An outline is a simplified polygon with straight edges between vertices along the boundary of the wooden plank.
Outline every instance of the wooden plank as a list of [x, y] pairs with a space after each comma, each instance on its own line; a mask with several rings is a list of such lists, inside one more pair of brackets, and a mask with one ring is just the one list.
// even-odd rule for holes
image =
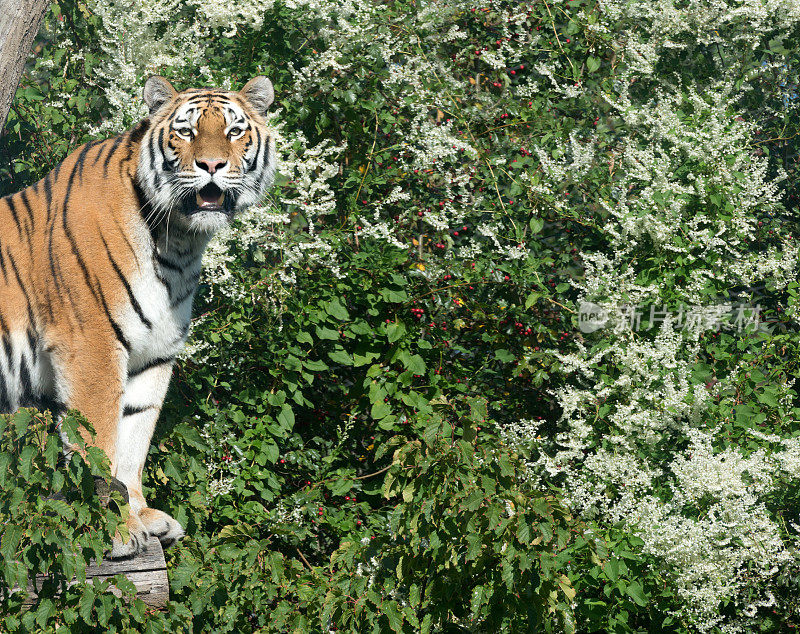
[[[117, 574], [124, 574], [137, 588], [137, 597], [147, 605], [154, 608], [163, 608], [169, 599], [169, 586], [163, 550], [157, 538], [152, 537], [147, 545], [147, 550], [133, 558], [121, 560], [105, 560], [98, 566], [94, 561], [88, 565], [86, 571], [87, 580], [94, 579], [105, 580]], [[27, 605], [35, 602], [36, 594], [36, 588], [31, 584], [28, 589]], [[45, 575], [38, 575], [36, 581], [36, 587], [40, 587]], [[112, 590], [118, 597], [120, 593], [116, 590]]]
[[151, 537], [147, 544], [147, 550], [130, 559], [123, 559], [115, 560], [105, 559], [99, 567], [94, 561], [88, 565], [86, 571], [87, 578], [91, 576], [107, 576], [122, 573], [166, 569], [165, 559], [161, 545], [157, 538]]

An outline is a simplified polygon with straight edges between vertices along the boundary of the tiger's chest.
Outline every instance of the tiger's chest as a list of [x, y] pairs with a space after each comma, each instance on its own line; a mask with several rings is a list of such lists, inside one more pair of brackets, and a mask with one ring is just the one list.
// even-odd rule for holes
[[197, 244], [188, 240], [173, 239], [167, 246], [161, 245], [152, 252], [150, 261], [140, 267], [131, 279], [131, 292], [129, 300], [121, 307], [123, 328], [130, 335], [129, 370], [144, 366], [154, 359], [174, 357], [182, 350], [188, 336], [191, 320], [192, 302], [201, 272], [202, 254], [205, 244]]

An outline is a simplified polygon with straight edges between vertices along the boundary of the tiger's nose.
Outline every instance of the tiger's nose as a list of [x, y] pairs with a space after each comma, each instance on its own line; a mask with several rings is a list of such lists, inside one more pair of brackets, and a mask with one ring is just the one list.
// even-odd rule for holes
[[201, 169], [210, 173], [211, 174], [225, 166], [228, 162], [226, 160], [218, 159], [200, 159], [195, 161], [196, 165]]

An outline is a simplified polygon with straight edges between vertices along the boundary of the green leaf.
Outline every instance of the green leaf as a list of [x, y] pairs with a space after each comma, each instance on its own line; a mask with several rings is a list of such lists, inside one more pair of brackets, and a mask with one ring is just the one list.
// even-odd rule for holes
[[409, 589], [409, 602], [412, 607], [416, 607], [420, 605], [421, 597], [421, 591], [419, 585], [416, 583], [412, 583]]
[[372, 405], [370, 413], [371, 417], [376, 420], [380, 420], [390, 414], [391, 414], [392, 410], [391, 406], [387, 403], [383, 401], [377, 401]]
[[338, 332], [327, 327], [317, 326], [315, 330], [317, 337], [322, 340], [338, 340], [340, 336]]
[[642, 587], [639, 581], [634, 580], [629, 583], [626, 589], [626, 592], [631, 599], [639, 606], [646, 606], [648, 602], [646, 598]]
[[608, 578], [613, 582], [617, 580], [619, 576], [619, 564], [618, 560], [614, 559], [608, 559], [604, 565], [604, 570]]
[[277, 419], [279, 423], [283, 428], [287, 430], [291, 430], [294, 426], [295, 420], [294, 414], [292, 408], [288, 404], [284, 404], [282, 407]]
[[389, 343], [393, 343], [400, 339], [404, 335], [406, 331], [404, 324], [401, 322], [397, 322], [387, 325], [387, 331], [388, 339]]
[[504, 558], [501, 563], [501, 577], [505, 583], [509, 591], [513, 591], [514, 585], [514, 568], [509, 559]]
[[767, 386], [760, 392], [756, 393], [756, 396], [759, 401], [770, 407], [778, 407], [778, 402], [773, 388]]
[[529, 526], [522, 515], [518, 514], [517, 538], [522, 544], [526, 544], [530, 543], [531, 539], [531, 531]]
[[36, 622], [40, 627], [44, 627], [47, 622], [55, 613], [55, 606], [52, 600], [47, 598], [41, 598], [36, 613]]
[[530, 309], [543, 294], [536, 292], [531, 292], [527, 297], [525, 303], [525, 310]]
[[39, 454], [39, 449], [32, 445], [27, 445], [22, 448], [18, 463], [19, 472], [25, 480], [30, 480], [32, 466], [34, 457]]
[[296, 339], [298, 342], [303, 343], [313, 344], [313, 338], [308, 332], [302, 331], [297, 334]]
[[467, 561], [476, 560], [480, 553], [482, 542], [482, 535], [475, 533], [467, 533], [466, 540], [468, 545], [465, 559]]
[[304, 367], [312, 371], [317, 372], [324, 371], [329, 369], [328, 365], [322, 361], [318, 360], [304, 359], [303, 362]]
[[384, 300], [390, 303], [402, 303], [408, 301], [408, 294], [403, 290], [397, 290], [385, 288], [380, 291], [382, 296]]
[[277, 462], [280, 454], [279, 449], [276, 443], [270, 440], [267, 440], [262, 444], [261, 449], [263, 455], [265, 459], [268, 463], [273, 463]]
[[412, 355], [404, 354], [401, 358], [406, 369], [417, 375], [424, 375], [426, 368], [425, 362], [421, 356], [417, 354]]
[[87, 625], [94, 625], [94, 622], [92, 618], [92, 614], [94, 606], [95, 595], [95, 591], [93, 583], [87, 583], [79, 602], [79, 615]]
[[12, 419], [15, 429], [17, 438], [20, 438], [24, 435], [33, 419], [29, 410], [25, 409], [20, 409], [13, 415]]
[[473, 589], [470, 601], [470, 612], [473, 620], [477, 619], [480, 615], [481, 609], [485, 601], [486, 593], [486, 588], [482, 585], [478, 585]]
[[346, 321], [350, 319], [349, 313], [341, 303], [339, 299], [335, 298], [329, 302], [325, 302], [325, 310], [328, 314], [337, 319], [342, 321]]
[[346, 351], [340, 350], [342, 351], [334, 351], [328, 353], [329, 358], [334, 362], [342, 365], [346, 365], [351, 366], [354, 362], [350, 355]]
[[388, 618], [391, 629], [395, 632], [402, 633], [403, 618], [396, 601], [392, 600], [393, 601], [387, 601], [382, 604], [381, 609], [382, 613]]

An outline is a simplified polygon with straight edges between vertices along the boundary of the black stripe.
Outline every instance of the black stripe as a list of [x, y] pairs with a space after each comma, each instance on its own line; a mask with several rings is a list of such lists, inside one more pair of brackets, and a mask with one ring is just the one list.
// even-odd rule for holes
[[33, 388], [29, 370], [25, 356], [21, 354], [20, 367], [20, 380], [22, 391], [20, 397], [20, 401], [30, 401], [33, 393]]
[[111, 253], [107, 243], [103, 236], [101, 235], [101, 239], [103, 243], [108, 257], [114, 270], [122, 283], [129, 297], [131, 304], [141, 321], [148, 329], [152, 329], [152, 322], [145, 316], [141, 307], [128, 281], [114, 259]]
[[79, 251], [77, 244], [71, 232], [67, 227], [65, 221], [64, 226], [65, 233], [70, 243], [71, 249], [75, 257], [82, 272], [84, 280], [90, 291], [96, 300], [99, 302], [100, 298], [98, 294], [98, 290], [95, 289], [91, 282], [90, 274], [85, 262]]
[[46, 293], [43, 299], [48, 316], [49, 320], [49, 323], [54, 323], [55, 319], [55, 314], [53, 308], [52, 300], [50, 295], [52, 294]]
[[146, 132], [150, 127], [151, 123], [149, 117], [147, 117], [138, 123], [136, 127], [131, 130], [129, 139], [131, 143], [137, 143], [141, 141], [143, 137]]
[[195, 290], [195, 286], [190, 286], [189, 290], [185, 292], [180, 296], [171, 302], [171, 308], [175, 308], [179, 305], [185, 301], [194, 294]]
[[257, 127], [255, 130], [257, 139], [256, 146], [255, 158], [254, 159], [253, 166], [258, 167], [259, 157], [260, 159], [261, 154], [262, 140], [260, 131]]
[[31, 225], [32, 229], [34, 225], [34, 215], [32, 207], [28, 198], [27, 191], [23, 190], [21, 193], [22, 201], [25, 208], [30, 219]]
[[[78, 309], [75, 299], [73, 297], [73, 291], [69, 285], [63, 285], [60, 290], [55, 296], [63, 303], [64, 303], [65, 298], [72, 308], [71, 314], [78, 322], [81, 327], [85, 324], [85, 319], [83, 315], [83, 311], [79, 310]], [[63, 278], [60, 264], [56, 260], [55, 265], [58, 277]]]
[[128, 371], [128, 380], [132, 379], [146, 371], [155, 367], [172, 363], [175, 359], [174, 355], [169, 357], [161, 357], [155, 358], [149, 361], [143, 366], [135, 370]]
[[159, 254], [156, 254], [156, 259], [161, 266], [167, 269], [172, 270], [179, 273], [183, 273], [183, 269], [176, 263], [164, 257]]
[[119, 173], [121, 177], [123, 173], [123, 166], [126, 162], [130, 160], [133, 155], [134, 149], [134, 145], [131, 141], [132, 132], [130, 132], [125, 134], [125, 144], [126, 154], [125, 158], [121, 159], [120, 164], [120, 169]]
[[48, 211], [52, 203], [52, 180], [53, 174], [52, 172], [46, 176], [44, 180], [44, 187], [45, 193], [46, 207]]
[[[51, 184], [58, 182], [59, 173], [63, 163], [59, 163], [53, 171], [51, 172], [49, 176], [52, 177]], [[47, 214], [47, 223], [51, 223], [51, 215], [52, 209], [49, 203], [46, 210]]]
[[59, 276], [58, 274], [56, 261], [54, 256], [53, 247], [53, 233], [52, 228], [48, 240], [48, 260], [49, 266], [55, 286], [57, 291], [60, 291], [61, 285], [59, 281]]
[[83, 145], [83, 147], [74, 164], [68, 180], [65, 196], [63, 203], [64, 207], [64, 222], [66, 219], [66, 212], [75, 178], [85, 159], [85, 157], [91, 146], [90, 144]]
[[137, 202], [139, 206], [140, 215], [147, 225], [153, 242], [156, 242], [157, 238], [156, 229], [156, 223], [152, 213], [146, 213], [146, 209], [151, 205], [137, 179], [133, 179], [132, 183], [134, 192], [137, 198]]
[[4, 332], [2, 336], [2, 343], [3, 349], [10, 369], [13, 361], [13, 349], [12, 344], [10, 339], [10, 335], [8, 332]]
[[71, 192], [73, 186], [78, 164], [80, 163], [87, 150], [86, 145], [78, 157], [68, 180], [67, 189], [63, 203], [62, 218], [62, 223], [63, 229], [71, 247], [73, 253], [83, 274], [84, 280], [90, 291], [97, 301], [100, 301], [98, 294], [91, 282], [88, 268], [81, 254], [76, 241], [69, 227], [67, 220], [67, 214]]
[[158, 269], [154, 270], [157, 279], [162, 285], [166, 289], [169, 298], [172, 298], [173, 292], [172, 286], [168, 280], [162, 275]]
[[154, 170], [156, 169], [156, 163], [155, 148], [156, 144], [155, 140], [152, 135], [148, 140], [148, 149], [149, 153], [150, 163]]
[[[158, 146], [162, 157], [161, 168], [162, 172], [168, 172], [168, 163], [165, 151], [164, 150], [163, 138], [164, 134], [164, 130], [162, 127], [159, 132], [158, 141]], [[152, 166], [155, 168], [155, 165]]]
[[178, 338], [178, 340], [183, 339], [188, 333], [191, 326], [191, 322], [187, 322], [181, 329], [180, 334]]
[[0, 412], [5, 413], [10, 413], [11, 407], [5, 379], [3, 372], [0, 372]]
[[103, 170], [104, 178], [108, 178], [108, 167], [111, 159], [113, 155], [122, 141], [123, 137], [122, 134], [114, 139], [114, 141], [103, 163]]
[[19, 272], [13, 259], [9, 253], [7, 253], [8, 260], [25, 299], [27, 307], [28, 316], [30, 324], [35, 324], [35, 320], [29, 295], [21, 279]]
[[12, 217], [17, 228], [20, 239], [22, 238], [22, 230], [16, 209], [16, 206], [11, 197], [5, 199], [10, 209]]
[[28, 342], [31, 352], [32, 359], [35, 365], [38, 358], [38, 343], [35, 334], [31, 328], [27, 328], [27, 334]]
[[92, 163], [94, 167], [98, 162], [102, 156], [104, 151], [107, 147], [110, 147], [110, 144], [106, 143], [104, 143], [95, 157]]
[[118, 219], [114, 215], [110, 215], [112, 220], [116, 226], [121, 236], [128, 248], [131, 252], [135, 259], [138, 267], [139, 265], [139, 258], [137, 253], [132, 244], [128, 238], [125, 232]]
[[175, 115], [177, 111], [180, 107], [184, 105], [184, 102], [178, 102], [173, 109], [167, 116], [162, 119], [162, 121], [168, 121], [172, 119]]
[[153, 409], [157, 407], [156, 405], [140, 406], [128, 406], [124, 406], [122, 416], [124, 417], [133, 415], [141, 413], [150, 409]]
[[86, 157], [90, 149], [97, 145], [102, 141], [94, 140], [86, 144], [82, 150], [76, 162], [76, 166], [78, 167], [78, 175], [82, 183], [83, 173], [85, 162]]
[[7, 271], [5, 263], [5, 257], [3, 254], [3, 250], [1, 245], [0, 247], [0, 270], [2, 273], [6, 284], [8, 284], [8, 280]]
[[131, 346], [124, 334], [121, 328], [113, 318], [106, 301], [100, 284], [98, 282], [98, 289], [101, 305], [108, 320], [117, 339], [129, 353], [131, 349]]

